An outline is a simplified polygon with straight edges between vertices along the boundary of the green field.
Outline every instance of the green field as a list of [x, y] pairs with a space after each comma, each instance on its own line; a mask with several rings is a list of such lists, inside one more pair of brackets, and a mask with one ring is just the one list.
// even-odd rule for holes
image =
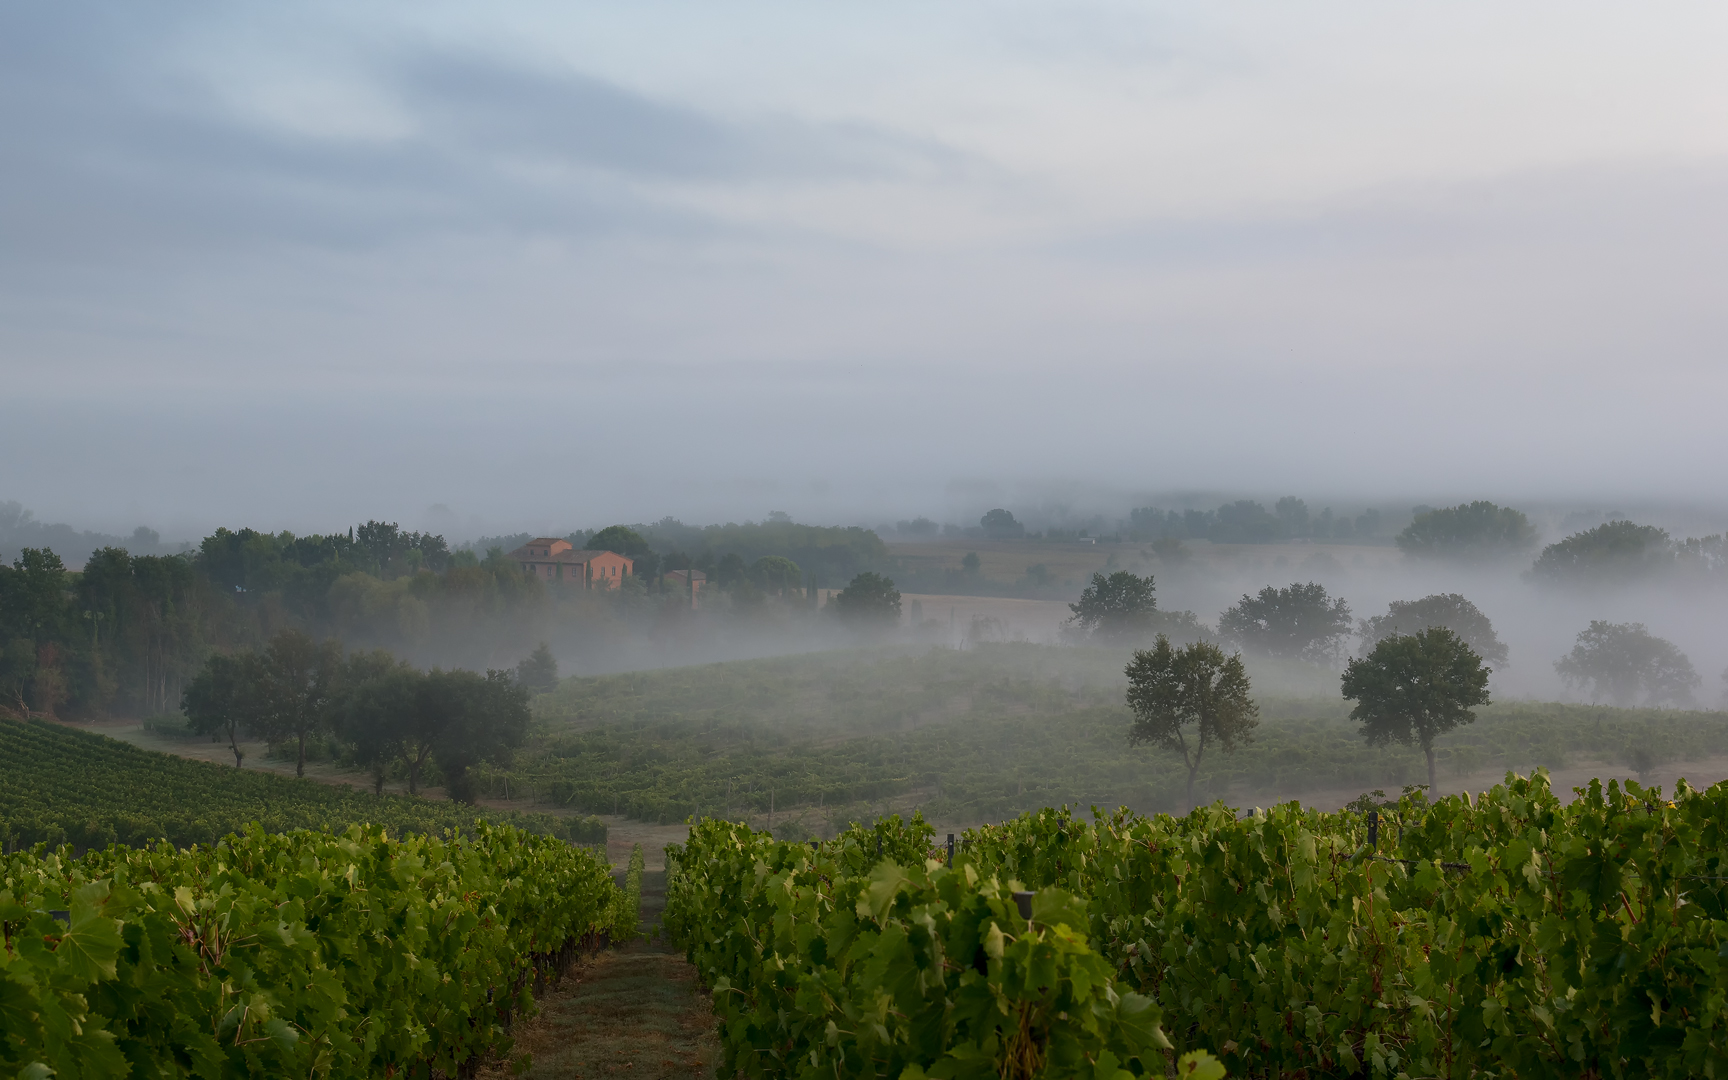
[[[493, 769], [483, 779], [492, 794], [668, 823], [696, 813], [766, 822], [771, 806], [781, 830], [828, 833], [849, 819], [916, 807], [935, 819], [983, 822], [1050, 805], [1125, 805], [1141, 811], [1181, 810], [1183, 771], [1171, 756], [1127, 745], [1122, 650], [991, 643], [964, 651], [936, 648], [828, 653], [568, 680], [535, 700], [536, 734], [509, 769]], [[1628, 774], [1666, 762], [1697, 761], [1728, 753], [1728, 714], [1513, 702], [1482, 709], [1478, 721], [1441, 741], [1442, 778], [1602, 764]], [[1413, 748], [1368, 749], [1340, 698], [1261, 696], [1262, 724], [1252, 745], [1203, 763], [1195, 796], [1258, 806], [1317, 792], [1391, 791], [1426, 777], [1420, 754]], [[1258, 684], [1325, 686], [1328, 676], [1251, 668]]]
[[580, 842], [604, 842], [606, 826], [597, 820], [560, 820], [547, 815], [486, 811], [450, 802], [364, 792], [253, 770], [235, 769], [144, 750], [113, 739], [41, 721], [0, 721], [0, 849], [10, 851], [38, 843], [69, 843], [80, 849], [105, 847], [115, 842], [138, 847], [163, 838], [177, 845], [208, 844], [255, 821], [270, 833], [300, 828], [339, 831], [356, 822], [380, 826], [397, 835], [471, 827], [479, 816]]

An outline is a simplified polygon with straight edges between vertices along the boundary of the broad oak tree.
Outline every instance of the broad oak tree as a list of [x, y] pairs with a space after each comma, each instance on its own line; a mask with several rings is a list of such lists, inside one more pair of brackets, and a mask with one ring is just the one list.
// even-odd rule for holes
[[337, 682], [343, 663], [343, 649], [335, 639], [319, 642], [299, 630], [280, 630], [268, 643], [263, 658], [264, 686], [262, 692], [264, 704], [259, 717], [261, 733], [272, 743], [294, 742], [297, 748], [296, 775], [304, 777], [307, 741], [331, 729]]
[[1095, 573], [1077, 603], [1068, 605], [1073, 614], [1070, 621], [1080, 629], [1103, 641], [1141, 639], [1153, 629], [1156, 612], [1155, 584], [1152, 575], [1140, 577], [1126, 570], [1109, 574]]
[[854, 577], [844, 590], [834, 595], [830, 601], [836, 613], [843, 619], [856, 624], [879, 627], [897, 625], [901, 614], [901, 595], [891, 579], [873, 572], [863, 572]]
[[187, 686], [183, 696], [183, 707], [190, 729], [198, 734], [226, 736], [237, 768], [242, 766], [244, 753], [238, 746], [238, 736], [242, 730], [250, 730], [261, 723], [265, 702], [265, 664], [262, 656], [251, 651], [230, 655], [218, 653], [210, 656], [202, 669]]
[[1394, 539], [1400, 550], [1410, 556], [1459, 560], [1485, 560], [1519, 554], [1533, 546], [1538, 538], [1526, 515], [1514, 509], [1479, 500], [1468, 504], [1422, 512]]
[[1410, 634], [1436, 626], [1444, 626], [1457, 634], [1476, 652], [1497, 669], [1504, 668], [1508, 663], [1508, 648], [1498, 637], [1490, 620], [1477, 606], [1459, 593], [1431, 595], [1414, 601], [1394, 601], [1389, 605], [1387, 614], [1363, 620], [1358, 625], [1358, 634], [1363, 640], [1361, 655], [1366, 655], [1378, 641], [1396, 634]]
[[1530, 579], [1542, 585], [1595, 586], [1617, 584], [1658, 573], [1673, 566], [1676, 546], [1667, 531], [1653, 526], [1639, 525], [1627, 520], [1616, 520], [1570, 536], [1543, 549], [1529, 571]]
[[1267, 586], [1254, 596], [1244, 594], [1239, 602], [1220, 614], [1219, 633], [1246, 650], [1274, 658], [1324, 662], [1336, 658], [1342, 638], [1351, 631], [1350, 608], [1343, 598], [1332, 599], [1322, 584], [1293, 584], [1283, 589]]
[[1595, 619], [1577, 637], [1573, 650], [1555, 664], [1556, 670], [1569, 685], [1588, 688], [1593, 698], [1605, 697], [1621, 706], [1633, 705], [1641, 692], [1647, 705], [1690, 704], [1693, 690], [1702, 682], [1688, 657], [1671, 642], [1650, 634], [1643, 623], [1613, 623]]
[[1181, 754], [1187, 771], [1186, 804], [1192, 809], [1195, 776], [1207, 751], [1214, 746], [1230, 754], [1238, 743], [1249, 743], [1258, 721], [1258, 706], [1250, 697], [1250, 685], [1240, 654], [1227, 656], [1216, 645], [1200, 641], [1175, 649], [1167, 636], [1160, 634], [1153, 650], [1137, 650], [1125, 670], [1130, 682], [1125, 699], [1135, 718], [1128, 737], [1131, 745], [1146, 743]]
[[1437, 737], [1474, 720], [1473, 707], [1490, 704], [1487, 682], [1491, 671], [1457, 633], [1445, 627], [1434, 627], [1408, 635], [1394, 635], [1380, 640], [1366, 656], [1350, 661], [1341, 679], [1343, 696], [1357, 702], [1349, 716], [1362, 724], [1361, 731], [1371, 747], [1395, 743], [1420, 745], [1427, 763], [1429, 797], [1434, 798], [1437, 781], [1434, 742]]

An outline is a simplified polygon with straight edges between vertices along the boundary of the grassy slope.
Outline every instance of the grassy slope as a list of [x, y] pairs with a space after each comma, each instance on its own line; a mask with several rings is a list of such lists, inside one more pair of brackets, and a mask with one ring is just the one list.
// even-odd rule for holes
[[[516, 787], [589, 811], [622, 813], [666, 823], [693, 813], [761, 817], [773, 802], [779, 812], [810, 806], [856, 815], [917, 804], [929, 815], [984, 821], [1055, 803], [1125, 805], [1148, 811], [1178, 808], [1183, 772], [1171, 755], [1127, 747], [1121, 651], [997, 643], [962, 652], [940, 649], [831, 653], [572, 680], [535, 702], [539, 734], [511, 772]], [[1584, 760], [1620, 761], [1632, 743], [1652, 748], [1659, 759], [1694, 759], [1728, 752], [1728, 715], [1512, 702], [1483, 710], [1477, 723], [1443, 740], [1442, 768], [1455, 774], [1485, 768], [1526, 770]], [[1323, 789], [1395, 788], [1425, 777], [1420, 754], [1410, 748], [1368, 749], [1347, 717], [1348, 704], [1335, 697], [1261, 697], [1263, 723], [1255, 742], [1231, 757], [1213, 757], [1201, 768], [1202, 796], [1264, 802]], [[1296, 673], [1260, 671], [1257, 683], [1297, 685]]]

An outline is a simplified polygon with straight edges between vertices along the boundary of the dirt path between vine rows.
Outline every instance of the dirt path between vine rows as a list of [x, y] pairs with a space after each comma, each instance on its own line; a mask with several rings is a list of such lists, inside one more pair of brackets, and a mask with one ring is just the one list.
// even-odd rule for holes
[[[658, 933], [667, 877], [663, 868], [644, 873], [641, 912], [642, 928], [649, 937], [587, 957], [539, 1000], [540, 1014], [517, 1027], [515, 1054], [530, 1053], [533, 1065], [521, 1075], [536, 1080], [596, 1080], [607, 1077], [652, 1080], [663, 1078], [712, 1080], [719, 1057], [709, 996], [699, 985], [694, 968]], [[481, 1074], [483, 1080], [505, 1080], [513, 1071], [506, 1065]]]

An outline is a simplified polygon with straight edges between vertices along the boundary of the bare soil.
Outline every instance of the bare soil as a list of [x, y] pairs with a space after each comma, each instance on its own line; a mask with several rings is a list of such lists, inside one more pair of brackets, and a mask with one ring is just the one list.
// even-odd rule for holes
[[[665, 872], [652, 870], [643, 875], [642, 918], [647, 937], [587, 957], [539, 1000], [539, 1015], [516, 1026], [514, 1059], [480, 1074], [483, 1080], [500, 1080], [516, 1074], [538, 1080], [591, 1080], [608, 1075], [643, 1080], [714, 1077], [720, 1057], [710, 996], [700, 985], [695, 969], [659, 933], [664, 902]], [[525, 1053], [529, 1058], [525, 1072], [513, 1073]]]

